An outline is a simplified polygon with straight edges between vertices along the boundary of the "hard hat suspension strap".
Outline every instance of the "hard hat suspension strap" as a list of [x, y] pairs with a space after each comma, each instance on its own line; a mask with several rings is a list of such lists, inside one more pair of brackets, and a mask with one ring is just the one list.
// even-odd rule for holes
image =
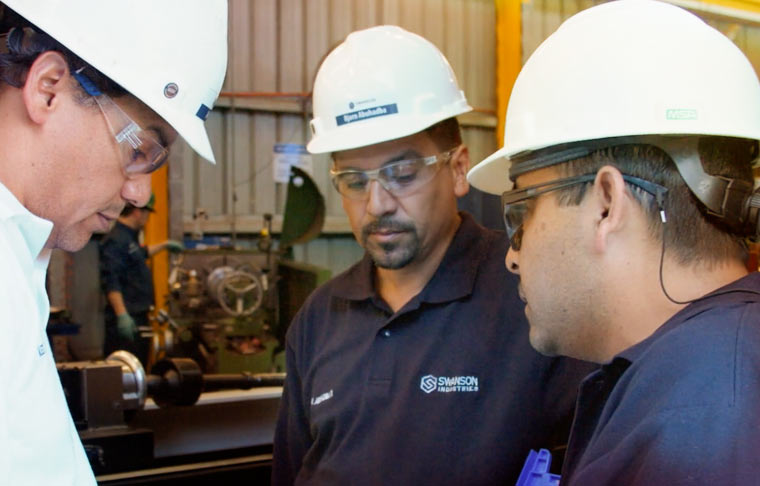
[[710, 175], [705, 172], [700, 159], [698, 148], [699, 137], [660, 137], [651, 143], [664, 151], [674, 162], [681, 176], [691, 191], [705, 207], [708, 214], [720, 220], [735, 232], [744, 236], [748, 236], [754, 239], [760, 236], [758, 230], [760, 211], [760, 193], [753, 191], [753, 185], [746, 181], [719, 176]]
[[679, 136], [643, 135], [600, 139], [575, 142], [522, 153], [510, 157], [511, 164], [509, 176], [512, 181], [522, 174], [587, 156], [597, 150], [617, 146], [633, 144], [642, 144], [654, 146], [666, 153], [675, 164], [678, 171], [690, 190], [702, 204], [710, 216], [719, 220], [737, 234], [760, 240], [760, 189], [753, 191], [753, 184], [743, 180], [711, 175], [705, 172], [700, 159], [698, 136]]

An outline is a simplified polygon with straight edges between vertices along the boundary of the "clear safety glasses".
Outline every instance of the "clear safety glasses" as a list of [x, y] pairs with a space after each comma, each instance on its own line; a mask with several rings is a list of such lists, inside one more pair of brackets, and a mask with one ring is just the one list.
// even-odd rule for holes
[[[556, 180], [525, 187], [503, 193], [501, 198], [505, 228], [513, 250], [519, 251], [521, 246], [523, 222], [529, 210], [528, 204], [530, 200], [546, 193], [579, 184], [591, 182], [596, 178], [596, 174], [586, 174]], [[657, 184], [632, 176], [623, 174], [623, 178], [626, 182], [639, 188], [655, 197], [661, 209], [663, 204], [666, 188]]]
[[330, 173], [333, 184], [338, 192], [343, 196], [355, 200], [366, 200], [369, 195], [370, 181], [375, 180], [387, 191], [395, 197], [403, 197], [414, 192], [427, 183], [432, 180], [441, 165], [448, 162], [459, 146], [449, 151], [426, 157], [402, 160], [390, 163], [379, 168], [371, 170], [357, 170], [351, 169], [338, 171], [332, 168]]
[[126, 114], [111, 98], [99, 91], [87, 77], [79, 72], [75, 72], [73, 75], [86, 91], [95, 101], [103, 114], [107, 124], [123, 154], [122, 168], [127, 177], [150, 173], [161, 167], [168, 159], [168, 149], [159, 142], [152, 131], [143, 129]]

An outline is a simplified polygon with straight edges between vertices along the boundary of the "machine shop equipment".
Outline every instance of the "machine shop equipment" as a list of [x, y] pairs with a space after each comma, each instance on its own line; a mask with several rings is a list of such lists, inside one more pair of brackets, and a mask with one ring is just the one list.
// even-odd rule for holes
[[280, 237], [276, 240], [272, 235], [272, 216], [266, 215], [262, 230], [254, 249], [242, 249], [223, 244], [207, 244], [214, 239], [198, 240], [185, 240], [189, 248], [174, 258], [169, 279], [168, 309], [160, 310], [157, 316], [158, 324], [153, 336], [154, 359], [170, 356], [187, 356], [198, 362], [205, 373], [216, 373], [284, 371], [284, 360], [281, 354], [286, 329], [294, 314], [311, 291], [330, 277], [329, 271], [292, 260], [292, 245], [309, 241], [319, 234], [324, 223], [325, 211], [324, 199], [308, 174], [297, 168], [292, 168]]
[[[311, 291], [330, 276], [327, 270], [292, 260], [292, 245], [308, 241], [320, 233], [324, 219], [324, 200], [309, 175], [293, 168], [280, 235], [272, 234], [272, 217], [266, 216], [261, 234], [248, 245], [232, 245], [224, 236], [185, 239], [187, 249], [171, 262], [168, 307], [159, 310], [151, 330], [154, 350], [146, 371], [136, 357], [120, 350], [103, 361], [60, 362], [58, 369], [72, 416], [100, 484], [231, 484], [269, 484], [273, 436], [284, 374], [284, 360], [277, 366], [287, 326]], [[197, 217], [199, 237], [203, 217]]]
[[273, 368], [273, 353], [278, 344], [274, 331], [278, 325], [278, 298], [276, 286], [277, 265], [269, 262], [271, 258], [269, 252], [215, 248], [200, 250], [186, 250], [175, 261], [170, 277], [169, 310], [159, 313], [158, 320], [169, 324], [165, 329], [163, 343], [154, 336], [154, 349], [163, 350], [166, 356], [188, 356], [198, 361], [206, 372], [267, 371]]
[[[157, 475], [155, 467], [168, 463], [185, 470], [197, 469], [197, 456], [188, 462], [187, 446], [192, 447], [194, 455], [225, 452], [229, 456], [241, 455], [232, 451], [246, 449], [244, 456], [251, 457], [250, 451], [258, 445], [265, 446], [271, 440], [269, 422], [273, 419], [278, 388], [283, 384], [284, 373], [254, 374], [250, 373], [226, 374], [203, 374], [197, 363], [190, 359], [178, 358], [160, 360], [147, 375], [138, 359], [126, 351], [117, 351], [102, 361], [58, 363], [58, 369], [72, 416], [96, 475], [104, 475], [131, 472], [131, 477], [144, 478]], [[193, 424], [183, 421], [174, 424], [170, 418], [180, 414], [190, 417], [195, 413], [195, 422], [208, 424], [203, 441], [196, 440], [194, 444], [184, 444], [173, 434], [198, 434], [198, 430], [184, 430]], [[243, 415], [238, 417], [235, 426], [242, 434], [209, 419], [210, 415], [223, 414], [234, 416], [241, 406], [258, 422], [260, 431], [244, 421]]]

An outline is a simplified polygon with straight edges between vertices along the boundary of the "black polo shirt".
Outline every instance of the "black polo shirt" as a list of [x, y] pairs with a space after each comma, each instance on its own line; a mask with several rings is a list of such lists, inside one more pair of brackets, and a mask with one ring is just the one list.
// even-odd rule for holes
[[148, 256], [147, 249], [139, 244], [138, 231], [131, 228], [117, 221], [112, 229], [101, 242], [100, 251], [100, 260], [101, 282], [105, 292], [118, 291], [122, 294], [128, 313], [132, 314], [145, 313], [154, 303], [154, 293], [151, 273], [146, 261]]
[[388, 485], [469, 485], [513, 484], [530, 449], [565, 443], [578, 383], [592, 369], [590, 364], [543, 357], [530, 347], [523, 305], [516, 292], [517, 279], [504, 268], [507, 240], [503, 233], [484, 229], [463, 212], [462, 223], [434, 276], [420, 293], [394, 314], [373, 288], [374, 266], [369, 256], [313, 293], [293, 321], [287, 336], [288, 373], [276, 431], [273, 484]]
[[623, 352], [583, 382], [579, 396], [577, 412], [564, 465], [561, 484], [582, 486], [591, 485], [669, 485], [760, 485], [760, 274], [754, 273], [716, 292], [710, 297], [687, 306], [660, 327], [652, 336]]

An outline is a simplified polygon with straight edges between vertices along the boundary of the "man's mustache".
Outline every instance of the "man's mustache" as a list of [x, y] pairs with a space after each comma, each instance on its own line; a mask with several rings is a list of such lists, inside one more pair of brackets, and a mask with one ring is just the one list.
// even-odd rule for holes
[[362, 229], [362, 234], [365, 239], [371, 233], [383, 231], [384, 232], [397, 232], [414, 231], [415, 227], [412, 223], [399, 221], [386, 217], [382, 217], [365, 225]]

